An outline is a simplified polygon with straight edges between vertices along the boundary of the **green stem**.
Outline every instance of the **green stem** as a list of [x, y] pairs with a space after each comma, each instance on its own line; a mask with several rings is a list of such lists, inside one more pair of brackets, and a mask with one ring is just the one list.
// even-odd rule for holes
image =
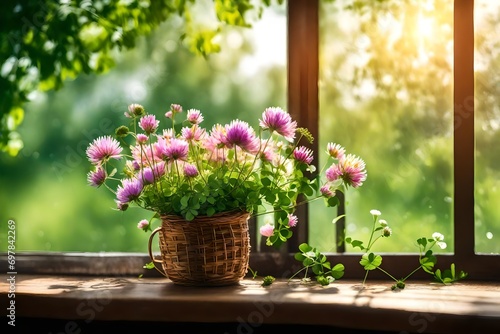
[[177, 160], [174, 161], [174, 162], [177, 173], [178, 178], [177, 179], [177, 187], [179, 187], [180, 186], [180, 182], [181, 176], [179, 168], [177, 162]]
[[409, 274], [403, 279], [402, 278], [403, 283], [405, 281], [412, 275], [421, 268], [422, 268], [422, 265], [421, 265], [418, 267]]
[[382, 235], [380, 235], [374, 240], [373, 241], [371, 245], [369, 244], [368, 243], [368, 248], [366, 249], [370, 249], [378, 239], [382, 237]]
[[366, 270], [366, 271], [362, 284], [364, 287], [369, 271], [370, 270]]
[[[392, 279], [397, 282], [398, 282], [398, 280], [386, 271], [380, 267], [377, 267], [377, 269], [378, 269], [387, 275]], [[404, 279], [403, 280], [404, 282]]]
[[298, 274], [304, 270], [306, 270], [310, 267], [306, 266], [299, 270], [288, 279], [288, 283], [289, 282]]
[[[279, 212], [283, 211], [283, 209], [276, 209], [274, 210], [257, 213], [252, 215], [252, 217], [255, 217], [263, 215], [272, 213]], [[303, 201], [296, 204], [296, 205], [289, 207], [291, 208], [295, 208], [299, 206], [316, 200], [322, 198], [322, 196], [319, 196], [312, 199]]]
[[248, 269], [251, 273], [253, 278], [255, 278], [257, 275], [258, 274], [249, 267], [248, 268]]
[[105, 183], [103, 183], [104, 186], [114, 194], [116, 195], [116, 191], [114, 190]]
[[366, 251], [367, 253], [370, 249], [370, 247], [374, 233], [375, 229], [375, 225], [377, 220], [377, 218], [375, 215], [373, 219], [373, 224], [371, 233], [367, 246], [368, 244]]

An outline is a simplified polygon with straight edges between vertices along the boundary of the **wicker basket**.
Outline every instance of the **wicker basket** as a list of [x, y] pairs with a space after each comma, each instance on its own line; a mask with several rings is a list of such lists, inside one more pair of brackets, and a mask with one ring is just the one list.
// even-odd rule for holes
[[[188, 286], [219, 286], [236, 284], [247, 274], [250, 249], [250, 241], [248, 227], [249, 214], [245, 212], [220, 213], [210, 217], [198, 217], [191, 221], [187, 221], [178, 216], [162, 216], [162, 226], [154, 230], [149, 239], [149, 254], [153, 262], [162, 264], [163, 272], [155, 266], [157, 270], [176, 284]], [[151, 247], [153, 238], [159, 232], [159, 243], [161, 255], [161, 261], [154, 258]]]

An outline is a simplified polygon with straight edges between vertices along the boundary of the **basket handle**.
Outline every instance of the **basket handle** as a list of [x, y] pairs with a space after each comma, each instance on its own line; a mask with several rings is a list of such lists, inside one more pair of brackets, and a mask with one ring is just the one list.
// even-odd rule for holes
[[157, 227], [151, 234], [149, 238], [148, 245], [149, 256], [152, 261], [155, 268], [159, 273], [168, 278], [168, 277], [164, 271], [159, 269], [156, 263], [162, 263], [162, 261], [156, 260], [153, 255], [152, 250], [152, 242], [154, 237], [161, 229], [161, 227]]

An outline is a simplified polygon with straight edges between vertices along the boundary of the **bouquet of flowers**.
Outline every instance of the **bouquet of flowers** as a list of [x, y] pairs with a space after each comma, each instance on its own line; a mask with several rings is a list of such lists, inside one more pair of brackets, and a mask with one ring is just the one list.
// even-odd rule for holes
[[[181, 125], [174, 121], [184, 113], [182, 106], [173, 103], [161, 120], [149, 113], [140, 104], [131, 104], [125, 114], [131, 124], [117, 128], [114, 137], [109, 135], [96, 138], [88, 147], [86, 153], [93, 169], [86, 175], [90, 185], [96, 187], [104, 186], [116, 195], [117, 209], [125, 211], [132, 204], [153, 212], [152, 218], [139, 221], [138, 228], [151, 232], [151, 219], [166, 215], [175, 215], [191, 221], [198, 216], [211, 216], [221, 212], [242, 211], [254, 215], [270, 212], [274, 213], [274, 224], [266, 223], [259, 232], [267, 238], [267, 245], [279, 245], [292, 236], [292, 229], [298, 222], [294, 212], [297, 206], [302, 203], [324, 197], [327, 207], [339, 204], [335, 192], [361, 186], [367, 177], [364, 160], [352, 154], [347, 154], [340, 144], [329, 143], [326, 150], [329, 158], [322, 173], [316, 173], [313, 163], [313, 152], [302, 141], [312, 143], [313, 137], [307, 129], [298, 127], [288, 112], [278, 107], [265, 108], [259, 120], [259, 128], [256, 132], [248, 123], [237, 119], [225, 125], [216, 124], [209, 130], [200, 125], [205, 118], [198, 109], [188, 109]], [[166, 127], [160, 129], [160, 123], [165, 123]]]

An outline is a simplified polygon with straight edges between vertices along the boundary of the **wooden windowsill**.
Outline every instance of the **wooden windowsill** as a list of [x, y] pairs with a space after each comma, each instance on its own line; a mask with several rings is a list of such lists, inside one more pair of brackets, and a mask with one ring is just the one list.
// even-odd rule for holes
[[244, 279], [240, 285], [208, 288], [176, 286], [165, 278], [27, 275], [16, 275], [15, 280], [15, 299], [8, 298], [9, 288], [8, 276], [4, 276], [0, 284], [0, 292], [3, 311], [11, 300], [15, 300], [15, 314], [18, 323], [24, 319], [59, 319], [73, 325], [70, 321], [99, 322], [212, 323], [233, 324], [233, 332], [247, 333], [250, 327], [253, 333], [267, 325], [311, 325], [360, 330], [419, 333], [497, 333], [500, 329], [500, 286], [493, 282], [461, 282], [448, 286], [419, 281], [409, 282], [403, 291], [392, 291], [390, 281], [369, 281], [364, 289], [358, 281], [341, 279], [326, 287], [302, 284], [297, 279], [290, 282], [279, 280], [267, 287], [261, 287], [261, 279]]

